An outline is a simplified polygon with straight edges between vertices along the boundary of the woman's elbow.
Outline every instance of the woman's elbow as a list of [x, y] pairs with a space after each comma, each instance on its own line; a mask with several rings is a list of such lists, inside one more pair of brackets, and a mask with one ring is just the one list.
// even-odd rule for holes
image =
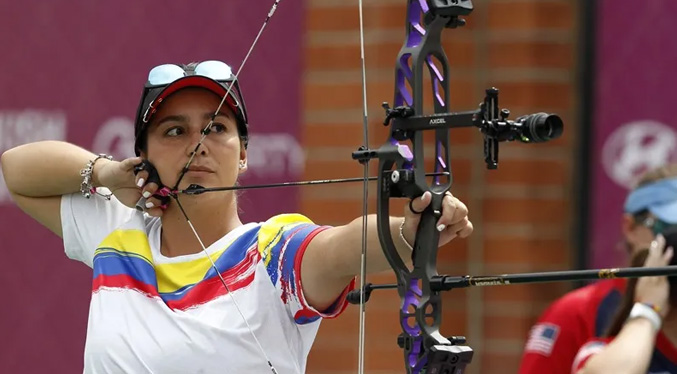
[[14, 192], [15, 178], [16, 180], [17, 174], [15, 165], [16, 155], [16, 148], [12, 148], [7, 150], [0, 155], [0, 163], [2, 171], [2, 176], [7, 189], [11, 192]]

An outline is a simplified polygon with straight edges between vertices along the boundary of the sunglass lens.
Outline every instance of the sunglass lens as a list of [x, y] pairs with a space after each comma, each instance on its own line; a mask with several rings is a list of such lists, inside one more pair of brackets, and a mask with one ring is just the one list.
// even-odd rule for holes
[[156, 67], [152, 69], [149, 73], [148, 82], [152, 85], [158, 85], [167, 84], [172, 82], [184, 76], [185, 74], [184, 70], [179, 66], [172, 64], [165, 64]]
[[214, 60], [201, 62], [196, 68], [194, 72], [198, 75], [206, 76], [215, 80], [226, 80], [231, 79], [233, 75], [231, 67], [223, 62]]

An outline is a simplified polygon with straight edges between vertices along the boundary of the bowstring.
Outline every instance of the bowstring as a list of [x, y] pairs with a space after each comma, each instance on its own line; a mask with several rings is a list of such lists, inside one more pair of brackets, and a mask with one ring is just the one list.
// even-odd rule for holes
[[[359, 12], [359, 24], [362, 88], [363, 110], [363, 138], [364, 148], [368, 150], [369, 141], [368, 128], [366, 70], [365, 63], [364, 33], [363, 12], [363, 1], [359, 0], [358, 4]], [[368, 222], [368, 191], [369, 169], [369, 160], [364, 161], [363, 201], [362, 224], [362, 239], [360, 277], [360, 290], [364, 290], [366, 271], [367, 228]], [[360, 292], [360, 296], [358, 344], [358, 374], [364, 374], [365, 336], [365, 320], [366, 304], [364, 300], [364, 292]]]
[[[178, 190], [179, 184], [191, 165], [200, 147], [209, 133], [216, 117], [219, 113], [223, 105], [231, 92], [233, 87], [264, 30], [277, 9], [281, 0], [275, 0], [255, 38], [227, 89], [225, 94], [206, 127], [202, 130], [202, 134], [198, 143], [192, 152], [177, 181], [173, 190]], [[249, 332], [253, 338], [260, 352], [263, 356], [273, 374], [278, 374], [272, 362], [266, 353], [248, 321], [239, 306], [235, 298], [207, 250], [204, 244], [181, 204], [177, 194], [172, 194], [193, 233], [197, 239], [203, 251], [206, 255], [220, 280], [234, 304], [238, 313], [245, 323]], [[297, 372], [300, 374], [301, 372], [296, 361], [292, 359]]]
[[209, 260], [212, 267], [229, 295], [230, 295], [234, 305], [245, 323], [255, 342], [267, 363], [272, 373], [277, 374], [277, 372], [270, 359], [266, 353], [248, 321], [244, 315], [237, 301], [230, 290], [222, 275], [218, 269], [210, 254], [208, 253], [204, 244], [181, 204], [177, 196], [175, 196], [175, 200], [186, 220], [188, 224], [198, 241], [203, 251]]
[[228, 86], [227, 90], [221, 101], [206, 127], [202, 130], [202, 134], [200, 139], [194, 150], [192, 152], [187, 163], [181, 173], [176, 183], [174, 190], [178, 189], [178, 186], [192, 162], [199, 148], [202, 144], [209, 133], [216, 117], [219, 114], [222, 107], [232, 90], [233, 86], [238, 79], [239, 75], [242, 71], [252, 52], [269, 21], [274, 14], [281, 0], [275, 0], [255, 38], [244, 58], [239, 68], [236, 72], [232, 81]]

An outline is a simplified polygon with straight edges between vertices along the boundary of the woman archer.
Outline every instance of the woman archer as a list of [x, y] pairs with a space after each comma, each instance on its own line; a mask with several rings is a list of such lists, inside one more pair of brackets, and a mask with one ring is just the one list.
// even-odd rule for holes
[[[16, 204], [31, 217], [63, 239], [66, 255], [93, 268], [93, 284], [84, 357], [84, 373], [268, 373], [304, 373], [308, 354], [322, 318], [333, 318], [345, 310], [345, 294], [354, 287], [354, 280], [360, 271], [362, 217], [337, 227], [319, 225], [299, 214], [281, 214], [259, 223], [243, 223], [238, 215], [237, 196], [233, 191], [179, 196], [177, 200], [164, 200], [167, 185], [183, 190], [194, 184], [205, 187], [234, 186], [247, 168], [248, 118], [241, 93], [229, 65], [215, 60], [185, 65], [163, 64], [151, 70], [136, 114], [136, 157], [116, 161], [64, 142], [49, 141], [27, 144], [6, 151], [1, 158], [5, 182]], [[403, 216], [389, 219], [395, 242], [403, 258], [409, 258], [421, 213], [430, 202], [430, 193], [426, 193], [407, 206]], [[441, 246], [455, 238], [469, 236], [473, 229], [466, 206], [447, 192], [438, 224]], [[379, 247], [375, 216], [368, 216], [367, 272], [377, 272], [390, 268]], [[201, 133], [211, 121], [208, 134], [200, 145]], [[140, 199], [145, 202], [142, 210], [134, 209]], [[215, 114], [223, 98], [225, 105]]]
[[[677, 374], [677, 317], [674, 308], [677, 303], [677, 294], [674, 289], [676, 284], [673, 277], [655, 276], [630, 279], [622, 302], [604, 337], [591, 339], [579, 349], [571, 369], [571, 374], [591, 374], [614, 373], [637, 374]], [[648, 249], [635, 253], [632, 260], [632, 266], [656, 267], [673, 265], [674, 247], [677, 242], [677, 230], [672, 230], [671, 234], [664, 236], [660, 233]], [[666, 246], [666, 237], [670, 245]]]

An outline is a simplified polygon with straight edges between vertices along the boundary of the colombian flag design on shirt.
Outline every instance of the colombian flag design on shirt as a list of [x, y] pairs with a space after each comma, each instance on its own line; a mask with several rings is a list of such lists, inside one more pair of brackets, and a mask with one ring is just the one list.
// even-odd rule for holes
[[[227, 242], [217, 242], [222, 248], [211, 248], [210, 257], [218, 270], [218, 274], [206, 256], [192, 256], [188, 261], [159, 263], [154, 261], [147, 233], [136, 228], [121, 228], [114, 231], [101, 242], [94, 255], [93, 268], [93, 293], [103, 289], [123, 289], [136, 291], [152, 298], [160, 298], [170, 308], [176, 310], [186, 310], [208, 302], [226, 294], [249, 286], [254, 280], [256, 266], [260, 263], [264, 266], [272, 284], [280, 291], [280, 297], [284, 303], [300, 304], [295, 310], [294, 318], [298, 324], [310, 323], [324, 316], [308, 306], [302, 294], [300, 279], [300, 265], [305, 248], [315, 235], [327, 228], [316, 225], [303, 216], [296, 214], [288, 214], [274, 217], [262, 224], [255, 226]], [[345, 303], [337, 303], [339, 309], [345, 308]]]

